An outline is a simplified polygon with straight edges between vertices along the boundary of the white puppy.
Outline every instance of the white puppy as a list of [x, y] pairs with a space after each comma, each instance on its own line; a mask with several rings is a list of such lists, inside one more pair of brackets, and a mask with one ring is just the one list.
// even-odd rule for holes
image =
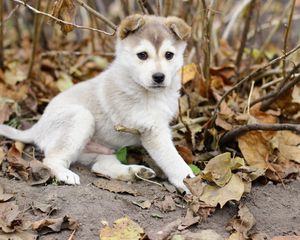
[[[118, 28], [117, 36], [116, 57], [108, 69], [93, 79], [78, 84], [55, 97], [49, 104], [41, 118], [31, 129], [24, 131], [17, 130], [4, 125], [0, 125], [0, 135], [28, 143], [34, 143], [44, 151], [45, 155], [44, 164], [50, 168], [57, 179], [68, 184], [79, 184], [80, 180], [78, 175], [68, 169], [73, 162], [80, 162], [86, 164], [92, 163], [92, 171], [115, 179], [130, 180], [137, 174], [150, 178], [155, 176], [154, 171], [149, 168], [138, 165], [122, 165], [108, 148], [117, 149], [125, 146], [142, 144], [153, 159], [154, 163], [161, 169], [171, 183], [177, 187], [187, 191], [182, 179], [188, 176], [194, 176], [191, 170], [177, 152], [173, 144], [169, 124], [177, 111], [180, 86], [180, 69], [183, 64], [183, 56], [186, 45], [185, 41], [190, 34], [190, 27], [181, 19], [174, 17], [165, 18], [152, 16], [133, 15], [124, 19]], [[118, 124], [139, 130], [140, 135], [118, 132], [113, 128]], [[86, 146], [90, 151], [97, 149], [97, 145], [106, 147], [92, 153], [85, 152]]]

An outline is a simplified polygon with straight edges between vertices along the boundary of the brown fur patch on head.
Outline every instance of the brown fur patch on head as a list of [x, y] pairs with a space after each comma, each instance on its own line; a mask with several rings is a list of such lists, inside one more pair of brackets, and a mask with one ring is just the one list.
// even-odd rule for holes
[[183, 20], [177, 17], [167, 17], [166, 20], [166, 26], [181, 40], [185, 41], [190, 37], [191, 31], [191, 27]]
[[117, 34], [120, 39], [124, 39], [125, 38], [131, 33], [135, 32], [145, 24], [145, 21], [143, 15], [138, 14], [134, 14], [127, 17], [121, 22], [117, 30]]

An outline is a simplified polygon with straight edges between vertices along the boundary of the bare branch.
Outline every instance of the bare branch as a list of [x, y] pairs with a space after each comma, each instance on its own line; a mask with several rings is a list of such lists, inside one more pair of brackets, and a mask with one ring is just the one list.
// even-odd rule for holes
[[236, 89], [246, 82], [252, 80], [258, 75], [262, 73], [262, 71], [275, 64], [276, 63], [280, 62], [283, 58], [285, 58], [289, 56], [300, 49], [300, 44], [285, 54], [282, 55], [274, 59], [265, 65], [261, 67], [254, 71], [250, 74], [245, 77], [232, 87], [232, 88], [225, 92], [217, 104], [215, 109], [212, 115], [210, 124], [208, 125], [211, 126], [213, 125], [220, 107], [222, 102], [226, 99], [226, 97], [230, 94]]
[[[35, 61], [36, 51], [38, 46], [40, 34], [39, 28], [40, 22], [40, 15], [36, 14], [35, 16], [34, 14], [34, 31], [33, 44], [32, 51], [29, 68], [28, 72], [27, 77], [30, 78], [32, 77], [32, 73], [33, 67]], [[41, 1], [42, 0], [37, 0], [36, 4], [36, 8], [39, 10], [40, 9]]]
[[251, 0], [250, 5], [249, 3], [249, 8], [248, 13], [246, 18], [242, 35], [242, 37], [238, 53], [235, 63], [237, 70], [236, 69], [237, 75], [239, 74], [241, 62], [244, 51], [244, 49], [246, 45], [248, 32], [249, 32], [251, 20], [252, 18], [254, 7], [255, 9], [256, 0]]
[[102, 33], [107, 35], [112, 36], [116, 33], [114, 32], [110, 33], [105, 31], [94, 28], [82, 26], [65, 21], [55, 17], [50, 14], [40, 11], [23, 1], [21, 0], [11, 0], [14, 1], [16, 3], [20, 4], [26, 7], [35, 13], [38, 14], [46, 16], [56, 21], [57, 22], [68, 25], [75, 27], [75, 28], [88, 30], [95, 31], [99, 33]]
[[[287, 43], [291, 27], [293, 17], [295, 6], [296, 0], [290, 0], [292, 1], [290, 14], [289, 16], [288, 23], [285, 34], [284, 39], [284, 49], [283, 53], [286, 53], [287, 51]], [[282, 72], [283, 70], [283, 77], [287, 76], [286, 75], [286, 61], [287, 60], [283, 59]]]
[[3, 19], [3, 23], [0, 23], [0, 26], [10, 19], [13, 15], [18, 9], [20, 5], [16, 5], [10, 12], [6, 17], [7, 18]]
[[3, 69], [4, 65], [4, 53], [3, 55], [4, 48], [3, 43], [4, 39], [3, 28], [3, 22], [4, 6], [4, 1], [2, 0], [0, 0], [0, 24], [1, 22], [0, 29], [0, 69]]
[[111, 29], [116, 30], [117, 28], [117, 26], [112, 22], [104, 16], [98, 12], [82, 1], [80, 0], [76, 0], [77, 2], [89, 12], [102, 21], [110, 27]]
[[248, 124], [250, 125], [246, 125], [238, 127], [230, 131], [223, 135], [224, 136], [220, 139], [219, 144], [221, 146], [226, 146], [228, 143], [233, 141], [238, 137], [250, 131], [255, 131], [259, 130], [266, 131], [282, 131], [287, 130], [292, 131], [298, 134], [300, 134], [300, 125], [298, 124]]

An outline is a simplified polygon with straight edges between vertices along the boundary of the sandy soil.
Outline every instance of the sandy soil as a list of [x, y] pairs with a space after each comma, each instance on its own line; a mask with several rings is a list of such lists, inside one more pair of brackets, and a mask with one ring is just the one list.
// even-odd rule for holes
[[[123, 194], [112, 193], [98, 188], [91, 184], [97, 178], [82, 166], [73, 167], [73, 170], [81, 175], [81, 186], [52, 185], [33, 187], [29, 186], [24, 182], [0, 177], [0, 182], [5, 188], [7, 192], [12, 192], [16, 193], [16, 200], [20, 208], [24, 210], [26, 219], [37, 220], [44, 216], [38, 214], [34, 215], [30, 208], [30, 204], [34, 201], [38, 201], [44, 203], [55, 203], [59, 209], [51, 217], [61, 217], [67, 215], [76, 218], [81, 224], [80, 229], [76, 232], [75, 239], [88, 240], [99, 239], [99, 231], [101, 228], [101, 221], [105, 220], [111, 223], [115, 220], [122, 217], [127, 216], [138, 223], [144, 228], [146, 232], [152, 230], [160, 230], [164, 225], [173, 221], [180, 217], [185, 215], [185, 209], [177, 207], [175, 211], [164, 213], [160, 212], [153, 204], [150, 209], [144, 210], [132, 203], [132, 201], [144, 200], [158, 198], [171, 194], [159, 186], [149, 183], [141, 181], [133, 183], [134, 187], [140, 194], [140, 196], [134, 196]], [[268, 184], [264, 186], [258, 185], [254, 186], [251, 193], [244, 197], [242, 201], [246, 203], [257, 220], [257, 224], [252, 231], [264, 232], [271, 237], [278, 235], [300, 235], [300, 181], [292, 181], [284, 186], [279, 184], [279, 185]], [[225, 229], [227, 223], [230, 218], [237, 213], [237, 206], [232, 203], [227, 205], [222, 209], [218, 209], [206, 222], [194, 227], [190, 228], [193, 232], [202, 229], [213, 229], [226, 238], [228, 234]], [[57, 234], [49, 234], [39, 238], [43, 240], [58, 239], [56, 240], [68, 239], [71, 233], [70, 231], [64, 231]], [[160, 218], [155, 217], [156, 214], [162, 217]]]

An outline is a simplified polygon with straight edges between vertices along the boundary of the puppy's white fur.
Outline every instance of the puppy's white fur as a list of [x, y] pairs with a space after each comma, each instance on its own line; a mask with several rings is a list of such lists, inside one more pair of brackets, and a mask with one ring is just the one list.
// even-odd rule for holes
[[[24, 131], [17, 130], [0, 124], [0, 135], [8, 137], [25, 142], [32, 142], [41, 148], [45, 154], [44, 164], [50, 168], [57, 179], [68, 184], [80, 184], [79, 176], [73, 172], [69, 170], [70, 165], [77, 161], [86, 164], [92, 163], [92, 171], [113, 178], [131, 181], [136, 173], [149, 178], [155, 176], [154, 171], [143, 166], [135, 165], [122, 165], [113, 154], [107, 155], [96, 153], [85, 153], [84, 148], [91, 142], [114, 149], [130, 145], [137, 145], [142, 144], [151, 156], [156, 164], [164, 173], [172, 184], [179, 188], [186, 190], [183, 179], [188, 176], [193, 176], [192, 171], [177, 152], [172, 142], [169, 123], [177, 112], [180, 83], [180, 69], [183, 64], [183, 54], [187, 43], [175, 37], [174, 33], [164, 25], [165, 18], [151, 17], [142, 17], [147, 21], [144, 25], [145, 31], [154, 31], [146, 28], [148, 23], [160, 26], [164, 32], [157, 33], [167, 35], [156, 46], [153, 41], [146, 37], [146, 32], [132, 33], [122, 39], [117, 39], [116, 58], [108, 69], [93, 79], [80, 83], [55, 97], [49, 104], [41, 118], [31, 129]], [[137, 136], [126, 133], [121, 133], [114, 130], [114, 125], [121, 124], [127, 127], [138, 129], [142, 136]], [[165, 80], [157, 89], [151, 76], [157, 72], [165, 73]], [[137, 57], [138, 52], [148, 52], [148, 60], [142, 60]], [[173, 59], [167, 60], [164, 55], [167, 51], [175, 53]], [[103, 153], [110, 154], [109, 150], [102, 149]], [[156, 35], [155, 41], [162, 36]]]

